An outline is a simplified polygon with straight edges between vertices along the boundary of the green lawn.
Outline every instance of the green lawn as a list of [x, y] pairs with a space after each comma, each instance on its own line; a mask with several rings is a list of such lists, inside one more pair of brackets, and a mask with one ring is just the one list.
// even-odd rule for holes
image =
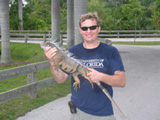
[[156, 41], [148, 42], [149, 41], [145, 42], [139, 42], [135, 41], [137, 42], [112, 42], [112, 44], [116, 44], [129, 45], [160, 45], [160, 41]]

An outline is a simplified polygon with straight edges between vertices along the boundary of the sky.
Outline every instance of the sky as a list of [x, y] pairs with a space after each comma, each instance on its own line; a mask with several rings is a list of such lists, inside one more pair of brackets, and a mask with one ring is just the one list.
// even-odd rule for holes
[[23, 4], [27, 5], [26, 4], [28, 3], [24, 0], [22, 0]]

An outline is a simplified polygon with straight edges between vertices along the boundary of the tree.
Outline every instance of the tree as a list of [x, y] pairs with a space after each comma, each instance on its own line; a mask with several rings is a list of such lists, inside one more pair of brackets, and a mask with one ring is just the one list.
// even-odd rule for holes
[[83, 39], [80, 33], [79, 26], [79, 19], [81, 16], [81, 15], [86, 13], [87, 9], [87, 0], [74, 0], [74, 20], [75, 34], [75, 44], [77, 44], [83, 42]]
[[121, 19], [120, 17], [116, 24], [118, 25], [116, 26], [120, 26], [123, 30], [131, 29], [135, 29], [135, 22], [136, 20], [136, 25], [140, 25], [139, 20], [143, 14], [143, 7], [142, 7], [140, 2], [137, 0], [130, 0], [128, 4], [122, 4], [121, 7], [121, 16], [122, 14]]
[[97, 12], [99, 17], [100, 17], [101, 23], [101, 29], [105, 30], [111, 28], [109, 27], [114, 25], [114, 21], [112, 20], [114, 20], [112, 16], [113, 16], [113, 13], [110, 13], [114, 11], [110, 8], [108, 8], [108, 5], [105, 1], [101, 0], [91, 0], [87, 1], [87, 12]]
[[2, 45], [1, 49], [2, 47], [1, 56], [1, 63], [8, 63], [12, 62], [11, 58], [10, 45], [10, 38], [9, 23], [9, 0], [1, 0], [0, 3], [1, 3], [0, 6], [0, 10], [1, 26], [1, 33], [2, 39], [1, 37], [2, 42], [1, 46]]
[[23, 8], [23, 10], [25, 14], [23, 15], [24, 25], [24, 29], [33, 30], [50, 30], [51, 28], [51, 0], [42, 0], [38, 1], [32, 0], [25, 0], [29, 3]]
[[151, 3], [155, 2], [155, 0], [139, 0], [143, 6], [149, 7]]
[[52, 40], [55, 40], [60, 41], [60, 1], [58, 0], [51, 0], [51, 13], [52, 17], [50, 18], [52, 18], [51, 23], [52, 21]]
[[153, 21], [153, 25], [155, 29], [159, 30], [160, 28], [160, 0], [156, 0], [153, 5], [151, 9], [152, 9], [152, 10], [153, 16], [152, 14]]
[[18, 15], [18, 0], [10, 0], [10, 4], [9, 2], [10, 8], [9, 12], [10, 18], [10, 30], [18, 30], [19, 28], [19, 20], [20, 22]]
[[74, 0], [67, 0], [67, 48], [68, 48], [74, 45], [74, 12], [73, 14], [74, 6], [73, 8], [74, 2], [73, 4]]
[[23, 17], [22, 4], [22, 0], [18, 0], [18, 8], [19, 22], [19, 29], [22, 30], [23, 30]]

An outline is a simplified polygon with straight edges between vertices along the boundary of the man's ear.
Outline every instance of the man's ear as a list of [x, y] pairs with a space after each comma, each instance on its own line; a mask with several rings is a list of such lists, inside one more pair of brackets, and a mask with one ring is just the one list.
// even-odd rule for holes
[[82, 35], [82, 31], [80, 27], [80, 32]]
[[101, 30], [101, 26], [99, 26], [98, 29], [98, 34]]

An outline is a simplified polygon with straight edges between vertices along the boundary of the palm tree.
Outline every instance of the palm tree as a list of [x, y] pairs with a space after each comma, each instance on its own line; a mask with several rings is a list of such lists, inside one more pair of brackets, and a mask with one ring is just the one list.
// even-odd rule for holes
[[52, 40], [60, 41], [60, 0], [51, 0], [51, 13], [52, 19], [51, 17], [52, 27]]
[[0, 40], [1, 38], [1, 12], [0, 14]]
[[18, 0], [18, 9], [19, 21], [20, 19], [19, 24], [19, 29], [22, 30], [23, 30], [23, 17], [22, 4], [22, 0]]
[[81, 15], [86, 13], [87, 9], [87, 0], [74, 0], [74, 17], [75, 31], [75, 44], [77, 44], [83, 42], [82, 36], [81, 36], [79, 28], [79, 19]]
[[67, 0], [67, 48], [68, 48], [74, 45], [74, 15], [73, 11], [74, 7], [73, 9], [74, 0]]
[[9, 23], [9, 0], [0, 0], [0, 10], [1, 26], [1, 37], [2, 35], [1, 40], [2, 40], [1, 44], [2, 42], [1, 47], [2, 45], [1, 49], [2, 47], [1, 56], [1, 63], [9, 63], [13, 60], [11, 60], [10, 43], [10, 38]]

